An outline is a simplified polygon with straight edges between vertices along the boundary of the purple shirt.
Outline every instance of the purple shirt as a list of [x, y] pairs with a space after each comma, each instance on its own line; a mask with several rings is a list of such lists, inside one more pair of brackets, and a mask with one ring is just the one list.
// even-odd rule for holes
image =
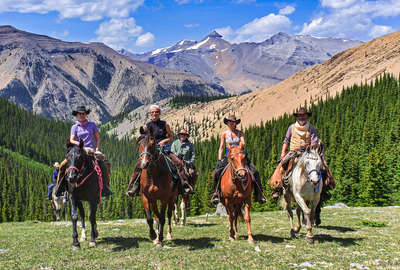
[[[292, 126], [295, 124], [291, 124], [288, 129], [285, 137], [283, 143], [286, 144], [290, 144], [290, 142], [292, 134]], [[318, 142], [318, 138], [317, 133], [314, 127], [310, 124], [309, 124], [311, 128], [311, 143], [315, 143]]]
[[71, 135], [75, 135], [75, 140], [79, 141], [82, 139], [85, 147], [89, 147], [93, 149], [95, 149], [94, 144], [94, 133], [98, 131], [98, 127], [97, 126], [94, 122], [90, 122], [86, 121], [82, 123], [78, 121], [73, 125], [71, 129]]

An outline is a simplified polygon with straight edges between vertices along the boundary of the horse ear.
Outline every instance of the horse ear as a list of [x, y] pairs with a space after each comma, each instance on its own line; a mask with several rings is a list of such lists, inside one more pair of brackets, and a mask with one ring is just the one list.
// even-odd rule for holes
[[82, 149], [84, 145], [84, 143], [82, 139], [81, 139], [80, 138], [79, 147]]
[[143, 134], [141, 135], [145, 134], [145, 131], [142, 125], [140, 128], [140, 134]]

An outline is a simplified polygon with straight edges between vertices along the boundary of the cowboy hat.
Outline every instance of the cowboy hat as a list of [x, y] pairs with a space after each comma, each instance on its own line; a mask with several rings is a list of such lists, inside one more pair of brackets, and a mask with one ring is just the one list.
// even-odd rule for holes
[[183, 129], [177, 134], [180, 135], [185, 135], [189, 137], [190, 136], [188, 132], [187, 134], [187, 131], [184, 129]]
[[236, 122], [236, 124], [238, 124], [242, 121], [239, 119], [235, 119], [237, 118], [233, 115], [231, 115], [226, 118], [224, 118], [224, 124], [225, 122], [226, 126], [229, 121], [232, 122]]
[[310, 117], [312, 116], [312, 113], [307, 111], [304, 107], [301, 107], [298, 111], [293, 114], [296, 118], [297, 116], [303, 114], [307, 114], [309, 118]]
[[57, 168], [61, 165], [57, 162], [55, 162], [53, 165], [53, 167]]
[[72, 115], [75, 116], [80, 112], [84, 112], [88, 115], [91, 111], [90, 109], [86, 109], [86, 107], [84, 106], [79, 106], [76, 108], [77, 109], [72, 111]]

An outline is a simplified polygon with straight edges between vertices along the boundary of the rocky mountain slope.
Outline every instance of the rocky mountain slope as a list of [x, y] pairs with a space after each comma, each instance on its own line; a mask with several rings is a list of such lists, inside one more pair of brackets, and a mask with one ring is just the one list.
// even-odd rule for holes
[[[315, 102], [320, 98], [324, 98], [328, 95], [337, 95], [344, 87], [372, 81], [385, 72], [392, 73], [396, 75], [400, 74], [400, 30], [391, 34], [373, 40], [338, 54], [321, 64], [310, 67], [297, 73], [278, 84], [266, 89], [237, 97], [219, 100], [204, 104], [193, 104], [178, 110], [171, 109], [163, 114], [163, 118], [175, 126], [181, 125], [186, 122], [184, 126], [190, 129], [196, 126], [201, 139], [217, 134], [225, 127], [222, 122], [223, 116], [233, 114], [242, 119], [241, 128], [259, 124], [263, 121], [278, 117], [285, 113], [291, 113], [297, 108], [305, 103]], [[123, 126], [134, 124], [126, 120], [113, 131], [122, 135]]]
[[339, 52], [361, 44], [361, 42], [342, 39], [326, 38], [319, 38], [301, 35], [291, 35], [284, 33], [279, 33], [260, 43], [249, 43], [231, 44], [223, 39], [221, 35], [214, 31], [199, 42], [183, 40], [170, 47], [159, 49], [143, 54], [133, 54], [123, 50], [121, 53], [140, 61], [145, 61], [159, 66], [191, 72], [198, 75], [207, 80], [223, 85], [227, 91], [235, 94], [251, 91], [260, 90], [273, 85], [283, 80], [297, 72], [313, 65], [321, 63]]
[[133, 60], [118, 53], [101, 43], [90, 43], [66, 42], [49, 37], [21, 31], [11, 26], [0, 26], [0, 96], [8, 99], [35, 113], [54, 118], [69, 119], [71, 110], [77, 105], [83, 104], [89, 106], [93, 110], [92, 119], [103, 121], [123, 111], [132, 110], [138, 106], [156, 101], [182, 93], [190, 93], [198, 95], [209, 94], [217, 94], [224, 92], [223, 88], [190, 73], [158, 67], [151, 64]]

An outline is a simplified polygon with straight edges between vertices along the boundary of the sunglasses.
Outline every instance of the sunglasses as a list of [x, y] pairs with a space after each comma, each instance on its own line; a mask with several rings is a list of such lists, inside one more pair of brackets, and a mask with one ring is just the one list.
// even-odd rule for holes
[[86, 115], [86, 112], [78, 112], [77, 115]]
[[150, 112], [150, 114], [159, 114], [161, 112], [159, 111], [154, 111]]

